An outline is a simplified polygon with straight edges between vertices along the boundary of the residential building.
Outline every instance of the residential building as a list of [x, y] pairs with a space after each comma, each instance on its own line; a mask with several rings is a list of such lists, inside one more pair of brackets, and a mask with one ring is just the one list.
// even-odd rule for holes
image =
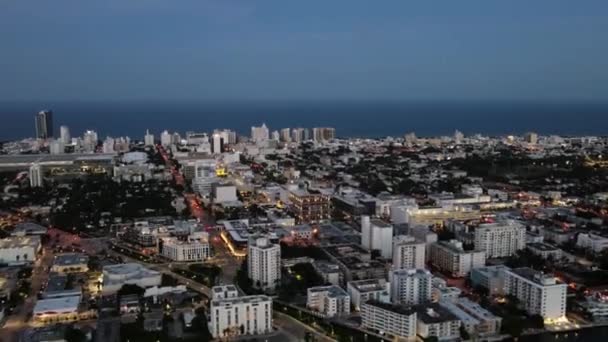
[[36, 163], [32, 164], [29, 170], [29, 174], [30, 184], [31, 187], [42, 187], [44, 183], [43, 180], [43, 172], [42, 167], [39, 163]]
[[494, 258], [500, 258], [512, 256], [518, 251], [525, 247], [526, 238], [525, 234], [526, 230], [524, 226], [518, 222], [511, 220], [506, 220], [501, 222], [482, 224], [475, 228], [474, 233], [474, 245], [476, 250], [484, 251], [487, 259]]
[[248, 244], [248, 273], [249, 277], [253, 282], [254, 286], [267, 290], [274, 290], [280, 281], [281, 275], [281, 255], [280, 246], [271, 242], [269, 237], [256, 235], [249, 237]]
[[525, 246], [530, 252], [543, 258], [544, 259], [552, 258], [554, 260], [559, 260], [562, 256], [562, 250], [555, 246], [551, 245], [547, 243], [529, 243]]
[[335, 285], [323, 286], [308, 288], [307, 291], [307, 308], [320, 313], [327, 318], [338, 316], [346, 315], [350, 313], [350, 295], [340, 287]]
[[437, 277], [432, 277], [432, 283], [431, 298], [433, 302], [455, 302], [459, 299], [462, 292], [459, 288], [455, 287], [448, 286], [446, 281], [441, 278]]
[[566, 312], [566, 299], [567, 285], [563, 283], [558, 282], [554, 276], [541, 273], [528, 268], [517, 268], [519, 269], [505, 270], [504, 274], [505, 278], [505, 293], [516, 297], [527, 312], [532, 315], [540, 315], [546, 320], [555, 320], [564, 319]]
[[295, 189], [289, 192], [289, 200], [291, 203], [290, 209], [293, 213], [298, 223], [316, 223], [324, 221], [330, 218], [331, 214], [331, 205], [330, 196], [324, 194], [317, 191], [302, 189]]
[[432, 275], [428, 270], [420, 269], [412, 269], [410, 270], [393, 270], [390, 274], [389, 278], [391, 286], [391, 291], [390, 291], [392, 302], [396, 304], [411, 305], [420, 304], [428, 302], [431, 300], [432, 283]]
[[576, 243], [578, 247], [590, 250], [596, 253], [599, 253], [608, 248], [608, 238], [598, 234], [590, 233], [579, 233], [577, 239]]
[[466, 277], [472, 269], [485, 266], [485, 252], [481, 251], [464, 251], [462, 242], [455, 240], [448, 241], [443, 241], [432, 244], [431, 249], [431, 263], [440, 270], [450, 273], [454, 277]]
[[379, 219], [372, 219], [368, 216], [365, 215], [361, 217], [361, 243], [363, 247], [371, 251], [374, 250], [378, 250], [383, 258], [388, 259], [392, 259], [393, 255], [392, 248], [393, 250], [393, 225]]
[[235, 285], [224, 285], [220, 286], [214, 286], [211, 290], [212, 300], [218, 300], [234, 298], [239, 296], [239, 294], [238, 290]]
[[407, 235], [401, 235], [393, 237], [393, 258], [392, 264], [394, 269], [421, 269], [425, 267], [426, 253], [426, 244], [422, 241], [416, 239], [415, 237]]
[[149, 132], [149, 130], [147, 130], [145, 135], [144, 136], [144, 144], [147, 146], [153, 146], [154, 144], [154, 135]]
[[261, 143], [266, 141], [269, 140], [269, 130], [265, 124], [263, 124], [263, 125], [259, 127], [255, 127], [255, 126], [251, 127], [251, 138], [254, 143]]
[[69, 127], [67, 126], [62, 125], [61, 127], [60, 125], [60, 140], [64, 143], [62, 144], [67, 145], [71, 143], [71, 137]]
[[371, 300], [382, 302], [390, 302], [390, 284], [384, 279], [369, 279], [365, 280], [349, 281], [347, 284], [347, 291], [351, 299], [351, 302], [356, 311], [360, 311], [363, 304]]
[[457, 340], [460, 336], [460, 331], [461, 321], [452, 313], [447, 309], [437, 303], [431, 303], [433, 304], [419, 305], [414, 306], [413, 309], [417, 315], [417, 336], [425, 340], [432, 337], [436, 337], [440, 341]]
[[372, 300], [362, 304], [361, 310], [362, 328], [369, 329], [393, 336], [398, 340], [402, 340], [415, 341], [417, 332], [417, 315], [415, 310], [408, 306], [391, 304]]
[[273, 331], [272, 322], [272, 299], [264, 295], [256, 295], [252, 296], [233, 297], [211, 300], [209, 311], [209, 317], [208, 326], [211, 334], [215, 339], [231, 338], [243, 335], [258, 335], [271, 333]]
[[497, 265], [495, 266], [489, 266], [477, 268], [472, 269], [470, 276], [471, 280], [473, 286], [479, 286], [487, 289], [490, 295], [505, 295], [505, 279], [504, 274], [509, 268], [503, 265]]

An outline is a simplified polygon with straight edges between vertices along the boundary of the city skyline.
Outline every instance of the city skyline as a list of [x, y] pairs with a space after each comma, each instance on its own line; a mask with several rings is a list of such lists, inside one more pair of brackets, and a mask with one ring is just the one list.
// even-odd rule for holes
[[566, 0], [513, 1], [501, 3], [474, 0], [436, 4], [389, 1], [379, 6], [362, 1], [287, 3], [279, 1], [181, 1], [177, 3], [158, 1], [111, 0], [98, 3], [63, 1], [4, 2], [0, 15], [0, 38], [3, 42], [3, 62], [0, 66], [0, 73], [7, 82], [0, 83], [0, 100], [268, 100], [366, 99], [371, 100], [482, 100], [486, 99], [527, 100], [608, 101], [608, 70], [605, 59], [608, 6], [605, 1], [593, 0], [575, 4]]

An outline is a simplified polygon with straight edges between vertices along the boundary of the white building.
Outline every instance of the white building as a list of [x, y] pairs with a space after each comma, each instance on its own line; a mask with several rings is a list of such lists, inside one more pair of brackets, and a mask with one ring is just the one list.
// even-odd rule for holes
[[452, 303], [446, 302], [439, 303], [459, 318], [467, 331], [472, 336], [489, 336], [499, 334], [501, 329], [502, 322], [502, 318], [494, 315], [489, 311], [482, 307], [477, 303], [465, 298], [460, 298], [455, 302]]
[[454, 277], [466, 277], [473, 268], [481, 267], [485, 266], [485, 252], [481, 251], [464, 251], [462, 242], [456, 240], [452, 240], [448, 242], [443, 241], [432, 244], [431, 249], [431, 255], [430, 260], [433, 265], [443, 271], [447, 271]]
[[338, 286], [334, 285], [329, 286], [323, 286], [308, 288], [307, 293], [307, 308], [320, 313], [325, 317], [329, 318], [337, 316], [346, 315], [350, 313], [350, 297], [347, 292]]
[[20, 264], [31, 263], [35, 261], [38, 254], [42, 248], [41, 241], [39, 236], [27, 236], [23, 237], [8, 237], [0, 240], [0, 263], [7, 264]]
[[208, 326], [211, 334], [214, 338], [219, 339], [227, 337], [234, 337], [242, 335], [258, 335], [271, 333], [273, 331], [272, 324], [272, 298], [262, 295], [253, 295], [255, 296], [234, 297], [212, 300], [210, 304]]
[[546, 320], [556, 320], [564, 318], [566, 313], [566, 299], [567, 285], [558, 282], [554, 276], [544, 274], [533, 270], [529, 268], [518, 268], [504, 271], [505, 293], [514, 296], [519, 299], [520, 303], [529, 314], [542, 316]]
[[49, 151], [51, 155], [55, 155], [62, 154], [65, 152], [65, 146], [62, 140], [58, 139], [56, 140], [52, 140], [49, 145]]
[[188, 262], [199, 261], [204, 261], [210, 257], [210, 249], [208, 235], [209, 234], [201, 232], [194, 235], [188, 236], [187, 241], [181, 241], [174, 237], [162, 238], [161, 243], [160, 254], [169, 259], [175, 261], [184, 261]]
[[160, 137], [160, 141], [162, 146], [167, 147], [171, 145], [172, 143], [172, 135], [166, 130], [165, 130], [161, 133]]
[[253, 126], [251, 129], [251, 138], [254, 143], [261, 143], [266, 141], [269, 140], [269, 130], [265, 124], [261, 125], [263, 126], [257, 127]]
[[134, 263], [127, 263], [125, 264], [121, 264], [104, 266], [103, 271], [102, 291], [103, 295], [109, 295], [117, 292], [124, 285], [129, 284], [136, 285], [144, 289], [149, 287], [160, 286], [161, 284], [161, 275], [159, 272], [152, 270], [146, 268], [140, 264]]
[[237, 288], [233, 285], [224, 285], [220, 286], [214, 286], [211, 290], [212, 300], [218, 300], [234, 298], [239, 296], [239, 293]]
[[41, 187], [43, 184], [43, 174], [41, 165], [37, 163], [33, 163], [29, 170], [29, 175], [30, 183], [31, 187]]
[[431, 300], [432, 283], [432, 275], [428, 270], [420, 269], [413, 269], [409, 270], [395, 270], [391, 272], [389, 278], [391, 285], [391, 296], [392, 302], [396, 304], [411, 305], [420, 304], [428, 302]]
[[490, 295], [505, 295], [505, 289], [504, 274], [506, 270], [509, 270], [509, 268], [503, 265], [497, 265], [495, 266], [489, 266], [478, 268], [473, 269], [470, 275], [471, 281], [473, 286], [480, 286], [484, 288], [488, 289]]
[[394, 236], [393, 243], [393, 268], [397, 270], [400, 269], [421, 269], [425, 267], [426, 253], [426, 244], [412, 236], [405, 235]]
[[392, 259], [393, 237], [393, 226], [390, 224], [378, 219], [372, 219], [368, 216], [361, 216], [361, 243], [363, 247], [369, 250], [379, 250], [382, 257], [386, 259]]
[[233, 202], [238, 201], [237, 192], [236, 186], [231, 184], [215, 184], [213, 187], [213, 193], [214, 203], [218, 203]]
[[456, 302], [459, 298], [462, 292], [458, 287], [452, 287], [448, 286], [446, 281], [441, 278], [437, 277], [433, 277], [432, 282], [432, 291], [431, 296], [433, 302]]
[[269, 237], [257, 236], [251, 236], [248, 241], [248, 274], [253, 283], [256, 287], [269, 290], [273, 290], [277, 286], [280, 281], [281, 273], [281, 260], [280, 245], [271, 243]]
[[432, 337], [436, 337], [440, 341], [457, 340], [460, 336], [460, 331], [461, 321], [451, 312], [437, 303], [414, 306], [417, 316], [417, 335], [421, 338], [425, 340]]
[[280, 130], [280, 140], [283, 142], [291, 142], [291, 133], [290, 128], [285, 128]]
[[390, 283], [383, 279], [369, 279], [363, 280], [351, 281], [347, 283], [347, 291], [350, 297], [355, 310], [360, 311], [363, 304], [371, 300], [382, 302], [390, 302]]
[[511, 220], [504, 220], [506, 221], [488, 224], [482, 224], [475, 228], [474, 235], [474, 243], [475, 249], [486, 252], [486, 258], [499, 258], [512, 256], [518, 251], [525, 248], [526, 236], [526, 230], [524, 226], [518, 222]]
[[211, 145], [211, 153], [214, 154], [221, 154], [223, 151], [224, 140], [222, 136], [218, 133], [214, 133], [212, 136]]
[[534, 254], [539, 256], [545, 259], [550, 258], [557, 261], [561, 258], [563, 254], [561, 249], [555, 246], [545, 243], [528, 243], [526, 246], [527, 249]]
[[144, 144], [147, 146], [153, 146], [154, 144], [154, 135], [149, 132], [149, 130], [147, 130], [145, 135], [144, 136]]
[[413, 236], [418, 240], [424, 243], [426, 251], [425, 252], [425, 262], [428, 262], [430, 258], [430, 248], [432, 244], [438, 241], [438, 237], [436, 233], [432, 231], [426, 226], [416, 226], [409, 229], [409, 234]]
[[578, 247], [591, 250], [596, 253], [600, 253], [601, 252], [608, 247], [608, 238], [597, 234], [589, 233], [579, 233], [577, 239], [577, 243], [576, 243]]
[[374, 301], [370, 301], [363, 304], [361, 309], [362, 327], [380, 332], [380, 333], [392, 335], [397, 339], [415, 341], [417, 333], [417, 315], [414, 309], [407, 306], [385, 303]]
[[71, 137], [70, 132], [68, 126], [63, 125], [61, 126], [60, 127], [60, 140], [65, 144], [63, 145], [67, 145], [71, 143]]

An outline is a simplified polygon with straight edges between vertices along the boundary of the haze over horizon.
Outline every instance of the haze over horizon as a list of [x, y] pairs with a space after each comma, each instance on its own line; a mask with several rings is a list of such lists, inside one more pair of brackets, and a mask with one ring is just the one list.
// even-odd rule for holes
[[381, 4], [358, 0], [323, 2], [314, 0], [305, 2], [205, 0], [161, 1], [110, 0], [99, 2], [61, 1], [5, 1], [0, 3], [0, 40], [2, 44], [0, 101], [127, 101], [146, 100], [169, 101], [287, 101], [298, 100], [429, 101], [495, 101], [608, 102], [608, 2], [597, 0], [575, 2], [560, 0], [493, 2], [476, 0], [436, 4], [385, 0]]

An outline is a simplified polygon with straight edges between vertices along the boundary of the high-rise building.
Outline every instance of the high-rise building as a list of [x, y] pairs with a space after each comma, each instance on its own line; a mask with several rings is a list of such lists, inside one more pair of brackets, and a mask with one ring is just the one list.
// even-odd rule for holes
[[519, 250], [525, 248], [525, 235], [526, 229], [522, 224], [513, 220], [507, 220], [494, 223], [482, 224], [475, 228], [474, 235], [474, 245], [476, 250], [484, 251], [487, 258], [499, 258], [512, 256]]
[[169, 259], [175, 261], [183, 261], [188, 262], [199, 261], [203, 261], [209, 258], [210, 254], [210, 249], [209, 245], [208, 234], [203, 232], [195, 235], [188, 236], [187, 241], [178, 240], [176, 237], [162, 238], [159, 244], [160, 254]]
[[280, 131], [280, 140], [283, 142], [291, 142], [291, 132], [290, 128], [285, 128]]
[[208, 324], [211, 335], [216, 339], [220, 339], [226, 337], [234, 337], [242, 335], [250, 336], [255, 335], [267, 334], [273, 332], [272, 321], [272, 298], [262, 295], [253, 295], [255, 296], [232, 297], [211, 300], [209, 314], [210, 318]]
[[114, 153], [115, 151], [115, 139], [114, 139], [110, 137], [106, 137], [106, 138], [103, 143], [102, 147], [103, 151], [103, 153]]
[[88, 152], [93, 152], [95, 149], [98, 143], [98, 134], [94, 131], [90, 130], [86, 130], [83, 136], [83, 148]]
[[361, 243], [363, 247], [369, 250], [379, 250], [382, 257], [386, 259], [391, 259], [393, 255], [393, 226], [390, 224], [379, 219], [372, 219], [368, 216], [365, 215], [361, 217]]
[[68, 126], [63, 125], [61, 126], [60, 127], [60, 140], [65, 144], [63, 145], [67, 145], [71, 143], [71, 137], [70, 133], [69, 128]]
[[237, 140], [237, 135], [235, 131], [227, 129], [222, 129], [224, 130], [214, 130], [214, 134], [216, 133], [220, 135], [223, 139], [225, 144], [233, 145], [236, 144]]
[[162, 146], [166, 147], [171, 145], [172, 143], [172, 135], [166, 130], [165, 130], [161, 133], [160, 137], [160, 141]]
[[41, 164], [35, 163], [30, 167], [29, 172], [30, 183], [31, 187], [41, 187], [43, 184], [43, 176]]
[[64, 143], [61, 139], [57, 139], [52, 141], [49, 143], [49, 151], [51, 155], [63, 154], [65, 151], [65, 147]]
[[526, 142], [532, 145], [533, 145], [537, 144], [538, 140], [538, 134], [534, 132], [530, 132], [525, 134], [524, 139]]
[[271, 242], [269, 238], [265, 236], [256, 235], [250, 237], [248, 243], [248, 274], [255, 287], [267, 290], [274, 290], [279, 284], [281, 276], [281, 257], [280, 246]]
[[456, 130], [454, 134], [454, 142], [458, 144], [462, 142], [464, 138], [464, 134], [458, 130]]
[[371, 300], [383, 302], [390, 302], [390, 284], [384, 279], [368, 279], [364, 280], [349, 281], [347, 284], [347, 290], [353, 306], [357, 311], [361, 310], [361, 306], [365, 303]]
[[212, 137], [211, 144], [211, 148], [212, 154], [221, 154], [223, 151], [224, 141], [225, 141], [221, 134], [217, 133], [214, 133]]
[[38, 139], [47, 139], [53, 137], [53, 112], [49, 110], [44, 110], [36, 113], [35, 119], [36, 135]]
[[147, 130], [145, 135], [144, 136], [144, 144], [147, 146], [153, 146], [154, 144], [154, 135], [149, 132], [149, 130]]
[[292, 131], [292, 135], [291, 140], [296, 143], [302, 143], [305, 139], [304, 135], [305, 129], [303, 128], [294, 128]]
[[485, 252], [481, 251], [464, 251], [462, 242], [455, 240], [438, 242], [431, 245], [431, 255], [430, 260], [433, 265], [443, 271], [449, 272], [454, 277], [465, 277], [470, 273], [472, 269], [485, 266]]
[[566, 310], [566, 305], [567, 285], [563, 283], [558, 282], [554, 276], [535, 271], [529, 268], [520, 268], [516, 269], [504, 269], [504, 279], [505, 293], [516, 297], [530, 315], [540, 315], [546, 320], [557, 320], [565, 318]]
[[269, 130], [265, 124], [261, 125], [263, 126], [257, 127], [253, 126], [251, 129], [251, 138], [254, 143], [260, 143], [269, 140]]
[[393, 243], [393, 267], [395, 270], [404, 269], [422, 269], [425, 265], [426, 244], [422, 241], [418, 241], [415, 237], [407, 235], [394, 236]]
[[390, 273], [391, 293], [392, 302], [396, 304], [413, 305], [425, 303], [431, 301], [432, 291], [432, 275], [428, 270], [422, 269], [411, 269], [409, 270], [395, 270]]
[[313, 140], [316, 142], [322, 142], [331, 140], [335, 139], [335, 128], [329, 127], [316, 127], [314, 128], [313, 129]]

